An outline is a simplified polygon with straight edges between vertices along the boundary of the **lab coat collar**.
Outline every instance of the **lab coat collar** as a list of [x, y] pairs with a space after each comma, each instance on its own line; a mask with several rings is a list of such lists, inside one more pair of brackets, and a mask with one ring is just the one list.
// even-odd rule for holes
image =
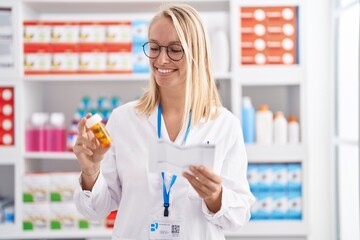
[[[157, 134], [157, 122], [158, 108], [156, 107], [154, 111], [149, 115], [148, 120], [150, 123], [154, 128], [154, 134]], [[161, 116], [161, 138], [166, 140], [169, 141], [170, 141], [169, 135], [166, 127], [165, 122], [162, 115]], [[185, 137], [187, 123], [186, 126], [183, 126], [175, 140], [174, 143], [181, 145], [182, 144]], [[191, 135], [191, 130], [190, 133]]]

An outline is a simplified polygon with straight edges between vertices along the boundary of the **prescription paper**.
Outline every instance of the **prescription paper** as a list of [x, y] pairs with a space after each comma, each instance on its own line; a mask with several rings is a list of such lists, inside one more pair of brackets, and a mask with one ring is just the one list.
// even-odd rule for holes
[[215, 153], [215, 145], [210, 144], [206, 144], [190, 145], [180, 146], [170, 142], [163, 140], [158, 140], [158, 141], [150, 145], [149, 154], [149, 171], [155, 173], [160, 172], [164, 172], [171, 173], [176, 175], [181, 176], [184, 171], [188, 171], [189, 166], [192, 165], [198, 166], [201, 165], [205, 166], [211, 170], [213, 170]]

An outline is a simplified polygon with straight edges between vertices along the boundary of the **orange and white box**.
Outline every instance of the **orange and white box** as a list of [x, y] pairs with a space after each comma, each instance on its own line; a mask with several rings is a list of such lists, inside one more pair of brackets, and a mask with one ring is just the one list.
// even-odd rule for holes
[[80, 27], [78, 22], [51, 22], [52, 27], [51, 38], [51, 42], [54, 43], [70, 43], [74, 44], [79, 42], [79, 35]]
[[106, 27], [105, 25], [98, 22], [80, 22], [79, 42], [82, 43], [101, 43], [105, 42], [106, 36]]
[[47, 22], [37, 21], [25, 21], [23, 25], [24, 25], [24, 31], [23, 35], [25, 44], [26, 43], [49, 43], [51, 40], [51, 34], [52, 28], [51, 24]]
[[297, 64], [297, 7], [280, 6], [282, 7], [249, 7], [241, 8], [241, 61], [242, 64]]
[[51, 72], [54, 73], [76, 73], [79, 69], [79, 60], [78, 45], [74, 44], [53, 44], [51, 48], [52, 50]]
[[50, 72], [51, 68], [51, 61], [52, 55], [50, 51], [50, 46], [47, 44], [25, 44], [24, 47], [24, 68], [25, 74], [47, 74]]
[[132, 73], [133, 71], [133, 64], [132, 59], [133, 61], [132, 52], [132, 47], [131, 43], [127, 44], [107, 44], [106, 46], [107, 58], [107, 64], [106, 62], [107, 67], [106, 71], [110, 73]]
[[103, 73], [105, 72], [107, 68], [106, 63], [106, 59], [107, 55], [102, 44], [80, 44], [79, 47], [80, 60], [79, 63], [79, 73]]
[[129, 21], [122, 21], [118, 22], [108, 22], [103, 24], [106, 26], [106, 42], [109, 43], [129, 43], [129, 45], [132, 41], [132, 33], [131, 22]]

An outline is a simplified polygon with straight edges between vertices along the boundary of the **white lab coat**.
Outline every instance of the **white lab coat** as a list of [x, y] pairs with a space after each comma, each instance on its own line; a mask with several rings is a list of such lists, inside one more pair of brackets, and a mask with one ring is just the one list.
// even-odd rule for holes
[[[105, 158], [101, 163], [101, 172], [91, 192], [82, 190], [80, 184], [74, 197], [77, 208], [84, 216], [90, 219], [103, 219], [113, 210], [118, 210], [113, 232], [112, 239], [131, 239], [144, 240], [149, 238], [150, 221], [163, 214], [163, 190], [161, 173], [148, 173], [148, 148], [150, 143], [158, 140], [157, 131], [157, 109], [149, 116], [140, 115], [134, 107], [135, 102], [131, 102], [114, 109], [106, 126], [113, 140], [112, 146]], [[216, 214], [211, 213], [204, 202], [184, 177], [179, 175], [171, 190], [169, 211], [171, 216], [180, 216], [184, 219], [181, 238], [186, 240], [195, 239], [217, 240], [224, 239], [224, 230], [237, 230], [247, 223], [250, 217], [250, 208], [254, 201], [247, 180], [247, 158], [239, 120], [230, 112], [223, 107], [215, 120], [207, 122], [202, 121], [196, 126], [191, 128], [186, 144], [212, 143], [216, 145], [215, 167], [214, 171], [222, 176], [222, 207]], [[183, 142], [187, 125], [180, 132], [175, 141], [179, 146]], [[170, 140], [163, 119], [162, 121], [161, 134], [163, 139]], [[167, 187], [172, 175], [166, 174]]]

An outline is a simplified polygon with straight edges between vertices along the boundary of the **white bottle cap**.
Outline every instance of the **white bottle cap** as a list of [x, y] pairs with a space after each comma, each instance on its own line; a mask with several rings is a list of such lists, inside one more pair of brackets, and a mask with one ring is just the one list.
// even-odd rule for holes
[[58, 112], [53, 112], [55, 113], [51, 113], [50, 118], [50, 122], [53, 126], [60, 127], [64, 125], [65, 119], [64, 113]]
[[47, 125], [47, 123], [49, 119], [49, 115], [48, 113], [40, 112], [36, 112], [32, 114], [31, 118], [31, 122], [34, 126], [39, 127], [43, 127], [46, 123]]
[[89, 128], [90, 128], [96, 124], [102, 121], [102, 119], [100, 115], [96, 113], [97, 114], [95, 114], [88, 119], [86, 121], [86, 127]]
[[245, 96], [242, 98], [243, 106], [246, 107], [251, 107], [252, 103], [251, 102], [251, 98], [247, 96]]

